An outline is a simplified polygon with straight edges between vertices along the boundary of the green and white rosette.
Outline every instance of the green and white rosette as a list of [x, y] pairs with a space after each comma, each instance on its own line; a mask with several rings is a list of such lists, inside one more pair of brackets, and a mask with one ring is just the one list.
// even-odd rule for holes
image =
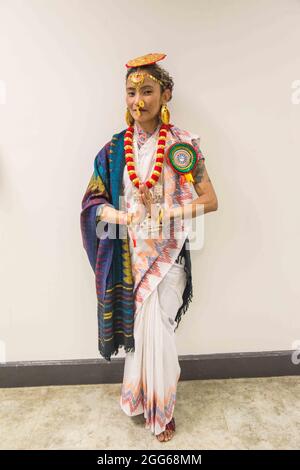
[[168, 149], [166, 153], [166, 157], [169, 165], [173, 168], [176, 173], [180, 174], [180, 183], [181, 185], [187, 182], [193, 183], [194, 181], [192, 174], [192, 172], [195, 167], [197, 163], [197, 154], [195, 148], [190, 143], [184, 142], [179, 142], [171, 145]]

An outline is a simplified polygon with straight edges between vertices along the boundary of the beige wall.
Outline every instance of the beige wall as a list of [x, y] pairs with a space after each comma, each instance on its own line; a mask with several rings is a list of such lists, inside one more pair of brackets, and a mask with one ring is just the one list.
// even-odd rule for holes
[[300, 161], [299, 125], [300, 109], [299, 99], [292, 100], [293, 82], [300, 79], [299, 42], [300, 3], [294, 0], [170, 1], [153, 0], [144, 4], [139, 1], [53, 0], [0, 0], [0, 202], [1, 243], [0, 354], [8, 361], [87, 358], [98, 357], [97, 338], [96, 297], [93, 274], [82, 246], [79, 219], [81, 200], [91, 174], [95, 155], [114, 133], [124, 129], [124, 90], [125, 62], [130, 58], [150, 52], [164, 52], [168, 55], [163, 64], [175, 78], [174, 98], [170, 106], [173, 123], [200, 135], [207, 168], [218, 195], [219, 211], [205, 215], [205, 242], [202, 251], [192, 252], [195, 298], [176, 333], [179, 354], [186, 354], [289, 349], [300, 336], [299, 293], [299, 183]]

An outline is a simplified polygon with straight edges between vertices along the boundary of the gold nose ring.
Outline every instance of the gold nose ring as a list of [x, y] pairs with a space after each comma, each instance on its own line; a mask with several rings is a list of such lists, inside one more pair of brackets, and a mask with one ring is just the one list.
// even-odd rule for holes
[[139, 100], [137, 107], [137, 113], [139, 117], [141, 115], [140, 108], [143, 108], [144, 107], [144, 103], [143, 100]]

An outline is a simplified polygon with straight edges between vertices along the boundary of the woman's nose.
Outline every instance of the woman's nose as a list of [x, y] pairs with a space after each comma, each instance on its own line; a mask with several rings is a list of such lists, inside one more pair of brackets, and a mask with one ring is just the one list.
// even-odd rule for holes
[[140, 99], [140, 95], [137, 93], [134, 98], [134, 103], [137, 105], [139, 103]]

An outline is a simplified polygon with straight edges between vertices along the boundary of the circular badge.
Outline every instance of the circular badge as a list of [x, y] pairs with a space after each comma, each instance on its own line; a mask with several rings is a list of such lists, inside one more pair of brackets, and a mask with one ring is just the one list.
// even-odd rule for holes
[[171, 145], [168, 149], [166, 155], [167, 159], [169, 163], [177, 173], [183, 174], [190, 173], [196, 165], [197, 161], [197, 154], [195, 148], [190, 144], [185, 142], [176, 143]]

